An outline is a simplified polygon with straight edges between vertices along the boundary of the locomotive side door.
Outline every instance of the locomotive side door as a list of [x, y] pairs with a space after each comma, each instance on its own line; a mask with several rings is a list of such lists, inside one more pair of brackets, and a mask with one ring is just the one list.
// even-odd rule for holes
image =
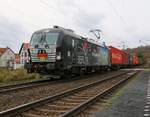
[[70, 69], [72, 66], [72, 40], [70, 36], [65, 36], [63, 40], [63, 46], [62, 44], [63, 48], [63, 59], [64, 65], [66, 69]]

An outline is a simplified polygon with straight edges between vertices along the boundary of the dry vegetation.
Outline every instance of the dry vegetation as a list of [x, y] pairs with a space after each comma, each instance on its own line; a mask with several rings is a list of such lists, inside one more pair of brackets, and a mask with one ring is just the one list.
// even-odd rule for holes
[[26, 80], [38, 79], [39, 77], [39, 75], [35, 74], [27, 74], [26, 70], [22, 69], [12, 70], [4, 69], [0, 69], [0, 83], [7, 82], [15, 81]]

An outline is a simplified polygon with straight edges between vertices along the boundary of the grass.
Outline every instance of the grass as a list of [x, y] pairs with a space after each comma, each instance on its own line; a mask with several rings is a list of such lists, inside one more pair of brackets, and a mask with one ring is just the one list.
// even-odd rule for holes
[[35, 74], [29, 74], [25, 71], [27, 70], [21, 69], [12, 70], [4, 69], [0, 69], [0, 83], [10, 82], [15, 81], [21, 81], [26, 80], [39, 79], [39, 75]]

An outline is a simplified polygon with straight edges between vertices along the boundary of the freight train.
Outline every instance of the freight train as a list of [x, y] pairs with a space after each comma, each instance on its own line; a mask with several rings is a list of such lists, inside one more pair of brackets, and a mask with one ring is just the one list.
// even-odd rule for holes
[[28, 72], [34, 72], [50, 74], [62, 76], [69, 76], [72, 74], [80, 74], [103, 70], [114, 69], [124, 68], [129, 66], [138, 65], [138, 59], [137, 55], [132, 53], [128, 53], [125, 51], [116, 48], [111, 46], [101, 45], [94, 42], [89, 41], [88, 39], [78, 35], [74, 33], [74, 31], [70, 29], [65, 29], [61, 27], [57, 26], [52, 27], [54, 28], [40, 30], [35, 32], [34, 33], [31, 38], [29, 50], [29, 54], [30, 58], [29, 62], [26, 63], [25, 68], [26, 68]]

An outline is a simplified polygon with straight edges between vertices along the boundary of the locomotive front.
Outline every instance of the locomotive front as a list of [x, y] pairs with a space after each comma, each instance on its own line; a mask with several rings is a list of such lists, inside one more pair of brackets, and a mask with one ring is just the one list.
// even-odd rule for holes
[[30, 62], [26, 64], [27, 71], [30, 72], [36, 72], [40, 73], [43, 72], [47, 73], [51, 71], [52, 73], [55, 69], [55, 67], [56, 61], [61, 59], [61, 55], [58, 53], [56, 51], [58, 43], [57, 44], [60, 34], [58, 31], [50, 30], [51, 29], [46, 29], [44, 30], [38, 31], [33, 34], [30, 43], [29, 54], [30, 58]]

